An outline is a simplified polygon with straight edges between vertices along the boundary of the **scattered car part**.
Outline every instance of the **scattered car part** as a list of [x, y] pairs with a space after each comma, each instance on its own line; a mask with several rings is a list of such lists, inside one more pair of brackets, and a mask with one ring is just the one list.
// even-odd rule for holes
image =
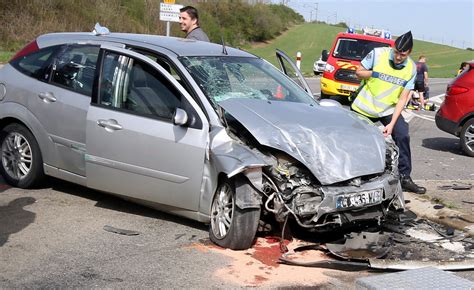
[[106, 231], [122, 235], [131, 236], [139, 235], [140, 233], [137, 231], [130, 230], [117, 228], [109, 225], [106, 225], [102, 228]]
[[401, 260], [397, 261], [395, 260], [373, 259], [369, 259], [369, 267], [373, 269], [390, 270], [407, 270], [428, 267], [432, 267], [443, 270], [455, 271], [456, 270], [474, 270], [474, 259], [469, 259], [461, 261], [419, 261]]
[[451, 185], [446, 185], [438, 186], [437, 188], [441, 190], [470, 190], [472, 187], [472, 185], [468, 184], [453, 184]]
[[388, 253], [390, 244], [389, 241], [389, 236], [384, 234], [367, 232], [363, 232], [359, 233], [352, 233], [346, 236], [345, 244], [327, 243], [326, 246], [330, 253], [337, 257], [349, 260], [366, 260], [376, 258], [380, 258], [384, 256]]

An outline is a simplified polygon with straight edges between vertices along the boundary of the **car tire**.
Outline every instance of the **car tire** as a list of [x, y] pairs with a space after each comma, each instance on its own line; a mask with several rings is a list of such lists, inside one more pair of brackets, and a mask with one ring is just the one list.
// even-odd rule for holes
[[460, 139], [461, 146], [465, 153], [469, 156], [474, 157], [474, 118], [469, 120], [463, 125], [463, 126], [461, 130]]
[[211, 221], [209, 230], [210, 240], [219, 246], [235, 250], [244, 250], [250, 248], [254, 241], [260, 218], [261, 208], [256, 208], [240, 209], [236, 204], [235, 181], [226, 179], [221, 182], [218, 187], [214, 196], [211, 207]]
[[43, 162], [39, 146], [33, 135], [25, 126], [15, 123], [8, 125], [1, 130], [0, 135], [1, 157], [0, 172], [4, 178], [10, 185], [22, 188], [31, 188], [39, 185], [44, 178]]
[[321, 91], [320, 95], [320, 99], [329, 99], [330, 97], [331, 96], [324, 93]]

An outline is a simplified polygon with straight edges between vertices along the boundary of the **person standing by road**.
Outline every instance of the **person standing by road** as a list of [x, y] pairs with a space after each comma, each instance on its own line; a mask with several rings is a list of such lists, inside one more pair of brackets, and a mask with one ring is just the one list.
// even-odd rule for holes
[[416, 64], [416, 68], [417, 72], [414, 89], [418, 92], [419, 96], [419, 100], [421, 109], [424, 110], [425, 108], [425, 94], [426, 88], [428, 85], [428, 68], [426, 64], [426, 58], [424, 55], [420, 55], [418, 62]]
[[383, 130], [384, 136], [392, 135], [395, 142], [399, 149], [399, 169], [401, 185], [403, 190], [420, 194], [424, 194], [427, 189], [414, 183], [410, 176], [412, 168], [409, 129], [408, 123], [404, 119], [401, 113], [407, 101], [410, 90], [414, 89], [414, 85], [416, 74], [416, 67], [414, 62], [409, 56], [413, 47], [413, 40], [411, 30], [396, 39], [394, 48], [375, 48], [362, 60], [361, 65], [356, 72], [357, 77], [362, 80], [361, 86], [355, 99], [351, 106], [352, 110], [367, 117], [375, 122], [379, 121], [385, 126]]
[[458, 70], [456, 76], [457, 76], [462, 73], [465, 69], [469, 67], [469, 64], [466, 62], [462, 62], [459, 69]]
[[194, 39], [196, 40], [209, 42], [210, 41], [206, 33], [200, 28], [199, 23], [199, 18], [197, 9], [191, 6], [186, 6], [180, 9], [180, 15], [179, 19], [180, 27], [181, 31], [186, 32], [186, 37], [184, 38], [190, 39]]

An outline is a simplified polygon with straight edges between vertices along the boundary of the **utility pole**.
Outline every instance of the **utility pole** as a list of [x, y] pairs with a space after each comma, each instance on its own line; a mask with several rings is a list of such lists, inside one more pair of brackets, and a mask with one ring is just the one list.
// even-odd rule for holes
[[319, 3], [317, 1], [315, 4], [315, 10], [314, 8], [315, 12], [315, 22], [317, 22], [318, 18], [317, 17], [318, 11], [318, 7]]

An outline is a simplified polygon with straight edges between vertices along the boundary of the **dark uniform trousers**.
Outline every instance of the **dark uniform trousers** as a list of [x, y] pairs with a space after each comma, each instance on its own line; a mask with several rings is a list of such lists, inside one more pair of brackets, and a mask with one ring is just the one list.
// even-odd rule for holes
[[[411, 165], [411, 153], [410, 146], [409, 125], [404, 119], [402, 115], [400, 115], [393, 129], [392, 133], [392, 137], [399, 149], [399, 171], [400, 175], [405, 176], [409, 176], [412, 170]], [[392, 115], [379, 118], [368, 118], [375, 123], [375, 122], [379, 121], [385, 126], [391, 122]]]

